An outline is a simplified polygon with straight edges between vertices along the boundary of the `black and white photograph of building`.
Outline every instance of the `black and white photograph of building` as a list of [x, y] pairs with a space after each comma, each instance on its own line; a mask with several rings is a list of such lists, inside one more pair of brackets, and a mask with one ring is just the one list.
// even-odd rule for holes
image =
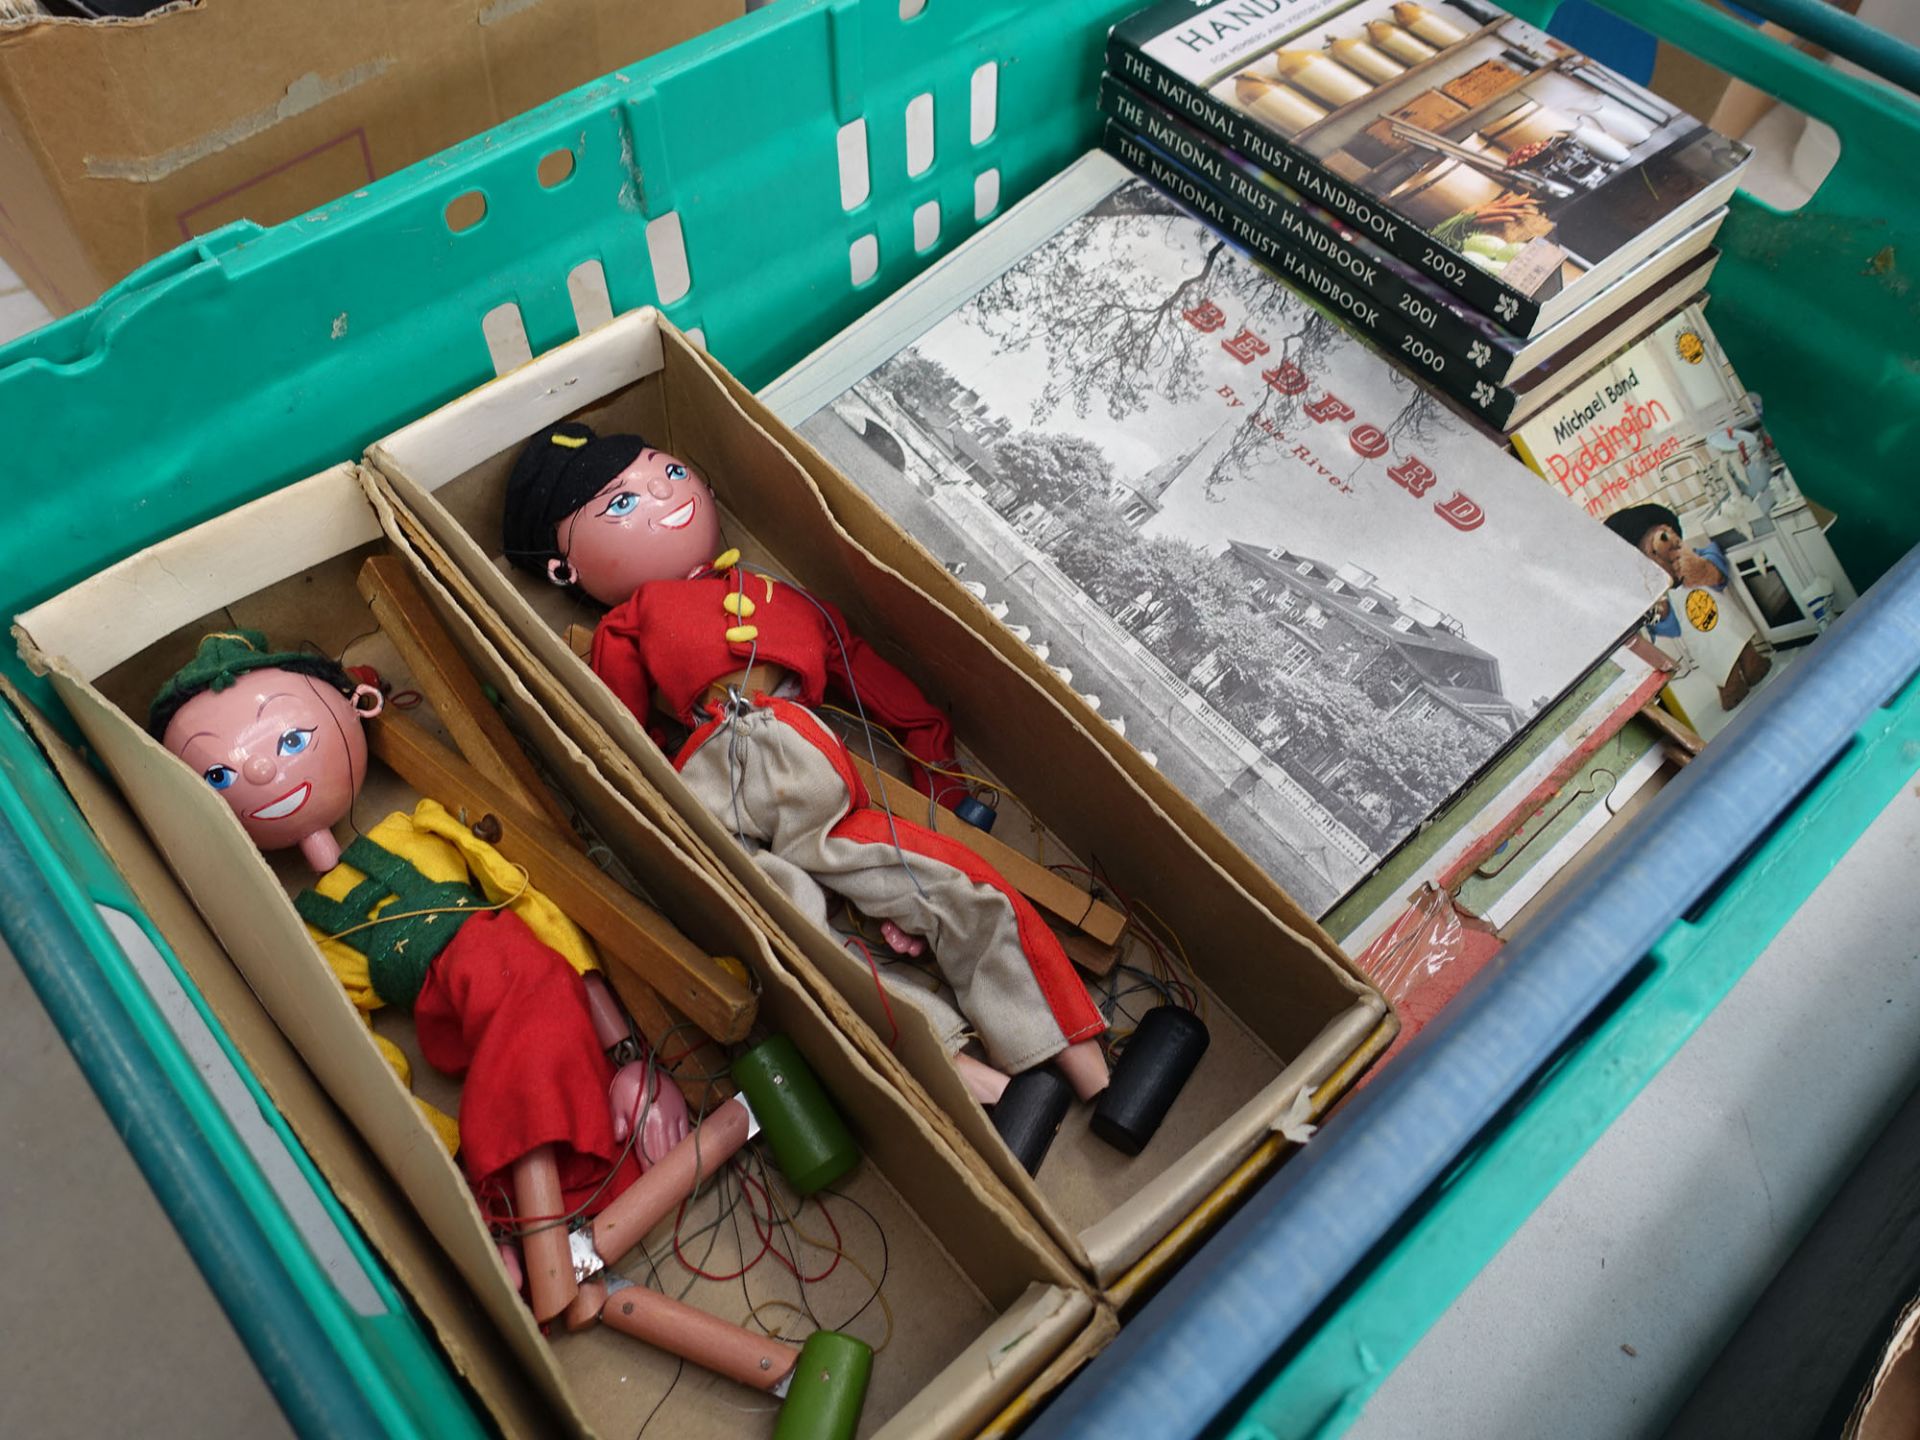
[[[1559, 592], [1551, 530], [1565, 503], [1496, 505], [1484, 478], [1486, 444], [1425, 391], [1369, 354], [1334, 323], [1140, 182], [1123, 186], [803, 425], [803, 433], [925, 545], [1078, 692], [1313, 913], [1324, 913], [1496, 754], [1532, 715], [1623, 634], [1617, 593], [1608, 619]], [[1388, 474], [1411, 457], [1428, 477], [1409, 486]]]

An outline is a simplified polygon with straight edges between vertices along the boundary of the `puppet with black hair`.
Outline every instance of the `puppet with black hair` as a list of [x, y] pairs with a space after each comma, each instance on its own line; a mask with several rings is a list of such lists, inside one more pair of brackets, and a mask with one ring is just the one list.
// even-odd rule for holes
[[[532, 438], [508, 481], [504, 522], [506, 555], [513, 563], [612, 607], [594, 632], [591, 667], [644, 726], [660, 712], [692, 731], [672, 761], [697, 799], [753, 854], [757, 865], [825, 929], [831, 891], [881, 922], [889, 944], [908, 955], [930, 950], [959, 1007], [915, 985], [889, 987], [926, 1014], [976, 1096], [991, 1104], [1011, 1074], [1054, 1060], [1083, 1099], [1105, 1087], [1108, 1069], [1097, 1040], [1106, 1026], [1056, 937], [1025, 898], [968, 847], [873, 804], [840, 738], [813, 711], [831, 690], [895, 733], [911, 757], [914, 784], [939, 803], [954, 804], [967, 793], [954, 779], [952, 727], [911, 680], [852, 633], [833, 604], [747, 566], [722, 544], [712, 492], [693, 468], [633, 435], [599, 436], [585, 424], [569, 421]], [[983, 1066], [960, 1052], [975, 1034], [990, 1064]]]

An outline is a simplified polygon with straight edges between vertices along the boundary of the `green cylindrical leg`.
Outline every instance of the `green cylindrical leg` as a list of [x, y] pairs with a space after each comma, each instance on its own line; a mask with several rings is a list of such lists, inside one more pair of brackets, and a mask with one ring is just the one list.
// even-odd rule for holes
[[773, 1440], [854, 1440], [873, 1363], [872, 1348], [856, 1338], [823, 1329], [808, 1337], [793, 1371], [789, 1391], [777, 1419]]

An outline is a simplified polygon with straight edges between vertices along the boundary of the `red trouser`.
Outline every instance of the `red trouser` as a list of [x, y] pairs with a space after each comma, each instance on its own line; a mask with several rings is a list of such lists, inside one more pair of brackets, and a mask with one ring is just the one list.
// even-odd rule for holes
[[[421, 1053], [437, 1070], [464, 1079], [459, 1113], [460, 1159], [476, 1192], [495, 1182], [511, 1194], [510, 1166], [540, 1145], [554, 1144], [565, 1201], [570, 1211], [593, 1199], [586, 1213], [594, 1213], [639, 1177], [638, 1165], [613, 1138], [608, 1092], [613, 1073], [592, 1025], [584, 983], [568, 962], [509, 910], [469, 917], [431, 965], [413, 1011]], [[617, 1158], [619, 1173], [606, 1180]]]

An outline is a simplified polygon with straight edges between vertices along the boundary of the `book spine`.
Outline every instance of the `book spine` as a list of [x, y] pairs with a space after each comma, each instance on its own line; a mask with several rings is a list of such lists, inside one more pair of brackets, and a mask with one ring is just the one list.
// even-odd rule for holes
[[1356, 229], [1464, 299], [1515, 335], [1529, 336], [1539, 322], [1539, 304], [1487, 274], [1357, 188], [1333, 175], [1314, 159], [1145, 54], [1115, 31], [1109, 38], [1107, 65], [1112, 74], [1191, 121], [1236, 152], [1244, 155], [1285, 183], [1350, 221]]
[[1101, 110], [1206, 183], [1290, 247], [1318, 253], [1333, 270], [1346, 275], [1411, 324], [1425, 329], [1436, 343], [1466, 360], [1480, 376], [1499, 384], [1512, 376], [1513, 342], [1503, 344], [1383, 263], [1379, 248], [1348, 235], [1309, 214], [1295, 192], [1274, 186], [1248, 173], [1246, 166], [1214, 139], [1177, 120], [1109, 75], [1102, 77]]
[[1278, 240], [1203, 182], [1140, 141], [1116, 121], [1108, 120], [1103, 133], [1103, 147], [1119, 161], [1164, 191], [1307, 297], [1367, 339], [1393, 363], [1432, 382], [1488, 425], [1502, 431], [1517, 402], [1514, 392], [1474, 376], [1464, 360], [1434, 345], [1426, 336], [1387, 311], [1376, 297], [1357, 289]]

